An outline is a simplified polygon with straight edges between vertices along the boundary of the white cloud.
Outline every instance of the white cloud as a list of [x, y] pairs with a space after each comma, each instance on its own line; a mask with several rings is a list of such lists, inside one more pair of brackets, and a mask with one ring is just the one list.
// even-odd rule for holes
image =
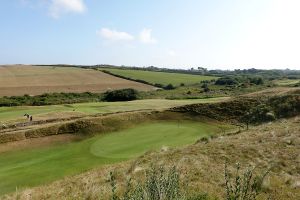
[[106, 28], [102, 28], [101, 30], [97, 31], [97, 34], [104, 38], [105, 39], [113, 41], [130, 41], [134, 40], [134, 36], [133, 36], [130, 34], [126, 32], [122, 32], [114, 30], [113, 30]]
[[57, 18], [59, 18], [62, 14], [71, 13], [82, 13], [86, 11], [86, 7], [83, 1], [84, 0], [51, 0], [50, 4], [49, 13], [52, 17]]
[[152, 29], [144, 29], [140, 32], [139, 36], [140, 42], [147, 44], [153, 44], [157, 43], [157, 40], [156, 39], [152, 37]]

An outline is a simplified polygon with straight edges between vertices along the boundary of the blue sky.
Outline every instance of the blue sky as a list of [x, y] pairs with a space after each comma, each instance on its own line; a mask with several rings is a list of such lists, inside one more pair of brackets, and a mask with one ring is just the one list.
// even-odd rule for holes
[[3, 0], [0, 4], [0, 64], [55, 64], [59, 63], [70, 64], [105, 64], [170, 67], [185, 68], [203, 66], [211, 69], [262, 68], [283, 68], [300, 69], [300, 1], [296, 0], [154, 0], [23, 0]]

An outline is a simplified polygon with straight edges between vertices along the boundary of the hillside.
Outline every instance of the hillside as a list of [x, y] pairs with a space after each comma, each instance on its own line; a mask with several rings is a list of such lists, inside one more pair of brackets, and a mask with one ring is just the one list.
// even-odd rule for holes
[[[299, 197], [299, 142], [300, 124], [299, 117], [300, 109], [299, 88], [277, 88], [276, 92], [272, 89], [246, 95], [229, 98], [212, 99], [202, 102], [198, 100], [185, 101], [149, 100], [149, 107], [156, 110], [135, 110], [139, 105], [146, 109], [145, 101], [124, 102], [122, 106], [120, 102], [72, 105], [63, 105], [69, 108], [81, 111], [87, 115], [56, 119], [43, 120], [41, 115], [40, 121], [24, 123], [17, 126], [4, 126], [1, 135], [4, 143], [0, 147], [1, 156], [0, 175], [1, 179], [6, 180], [0, 184], [0, 195], [8, 195], [3, 199], [108, 199], [111, 194], [110, 185], [108, 178], [111, 171], [116, 174], [118, 188], [122, 191], [127, 178], [132, 177], [139, 180], [145, 178], [145, 173], [152, 164], [166, 166], [175, 165], [180, 172], [182, 181], [189, 183], [187, 192], [191, 194], [195, 192], [206, 194], [210, 197], [200, 200], [217, 199], [224, 199], [224, 162], [228, 161], [230, 172], [234, 167], [236, 162], [241, 162], [243, 169], [249, 165], [256, 167], [257, 174], [270, 169], [267, 179], [263, 183], [263, 194], [257, 199], [265, 199], [271, 196], [278, 200], [295, 199]], [[239, 126], [239, 123], [246, 123], [243, 116], [247, 116], [247, 128]], [[179, 106], [166, 110], [167, 102], [172, 106]], [[9, 195], [17, 186], [18, 192]], [[16, 114], [11, 109], [11, 115]]]
[[36, 95], [45, 93], [62, 92], [103, 92], [111, 89], [132, 88], [145, 91], [154, 89], [152, 86], [123, 79], [103, 73], [102, 72], [89, 69], [76, 68], [72, 67], [57, 67], [16, 65], [14, 66], [0, 66], [0, 96], [15, 96], [27, 94], [32, 95]]
[[219, 77], [211, 76], [196, 75], [177, 73], [160, 72], [150, 71], [139, 70], [129, 69], [107, 68], [100, 68], [98, 69], [107, 71], [112, 74], [119, 76], [128, 78], [134, 80], [144, 81], [153, 84], [160, 84], [165, 86], [166, 85], [171, 84], [175, 86], [178, 86], [182, 84], [189, 85], [197, 83], [200, 83], [201, 81], [217, 79]]
[[189, 181], [190, 191], [208, 193], [210, 197], [220, 197], [224, 196], [224, 162], [227, 159], [231, 167], [237, 162], [241, 162], [243, 168], [250, 164], [257, 166], [257, 171], [262, 171], [271, 167], [271, 171], [264, 184], [264, 195], [258, 199], [266, 199], [270, 194], [272, 199], [283, 200], [294, 200], [300, 198], [299, 181], [300, 181], [299, 170], [299, 157], [300, 151], [299, 147], [300, 121], [298, 116], [287, 120], [280, 120], [276, 122], [255, 127], [236, 135], [222, 136], [212, 139], [206, 142], [199, 142], [193, 145], [179, 149], [163, 149], [160, 151], [153, 151], [146, 154], [135, 160], [114, 165], [105, 166], [73, 177], [69, 177], [51, 184], [27, 190], [7, 197], [7, 199], [58, 199], [107, 199], [111, 195], [110, 190], [110, 184], [107, 180], [109, 176], [109, 172], [113, 171], [117, 173], [118, 182], [125, 184], [126, 177], [131, 176], [136, 178], [144, 175], [144, 170], [148, 168], [153, 163], [169, 166], [175, 164], [181, 173]]

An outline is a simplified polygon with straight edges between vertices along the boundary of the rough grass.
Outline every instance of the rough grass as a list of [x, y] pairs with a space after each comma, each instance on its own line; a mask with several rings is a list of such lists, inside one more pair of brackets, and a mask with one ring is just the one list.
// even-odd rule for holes
[[[292, 90], [288, 90], [283, 94], [278, 92], [273, 95], [265, 95], [262, 93], [254, 95], [255, 94], [240, 96], [233, 98], [229, 101], [221, 102], [213, 104], [193, 104], [171, 108], [171, 110], [178, 112], [190, 112], [199, 115], [205, 116], [214, 119], [224, 121], [230, 121], [234, 123], [261, 123], [274, 120], [275, 118], [290, 117], [298, 115], [300, 112], [300, 100], [299, 89]], [[266, 114], [261, 114], [265, 108], [266, 112], [270, 112], [273, 116], [272, 118], [267, 118]]]
[[27, 113], [34, 116], [34, 120], [40, 120], [60, 118], [68, 117], [73, 116], [80, 116], [89, 114], [122, 112], [127, 111], [131, 111], [149, 109], [153, 110], [156, 109], [165, 109], [170, 108], [176, 106], [184, 105], [196, 103], [210, 103], [227, 100], [228, 98], [221, 97], [219, 98], [197, 99], [183, 100], [171, 100], [157, 99], [141, 100], [126, 102], [102, 102], [86, 103], [74, 104], [62, 105], [38, 106], [29, 106], [7, 107], [0, 107], [0, 122], [4, 123], [10, 121], [18, 122], [27, 121], [23, 115]]
[[58, 67], [36, 66], [28, 66], [18, 65], [16, 66], [0, 66], [0, 96], [18, 96], [26, 94], [35, 95], [46, 93], [61, 92], [101, 92], [113, 89], [132, 88], [140, 90], [153, 90], [151, 86], [131, 81], [119, 78], [97, 71], [90, 69], [86, 69], [71, 67]]
[[225, 196], [224, 165], [226, 159], [228, 163], [229, 171], [234, 172], [234, 163], [239, 162], [246, 167], [247, 165], [256, 166], [256, 171], [261, 174], [271, 167], [270, 173], [263, 184], [263, 194], [257, 199], [267, 199], [270, 195], [271, 199], [282, 200], [291, 200], [300, 199], [300, 195], [299, 184], [300, 180], [299, 157], [300, 151], [299, 147], [300, 143], [300, 118], [296, 117], [286, 120], [281, 120], [274, 123], [266, 124], [256, 127], [252, 127], [250, 130], [234, 135], [219, 137], [208, 141], [202, 142], [180, 149], [172, 149], [161, 151], [150, 152], [133, 161], [112, 165], [105, 166], [79, 175], [55, 182], [49, 185], [27, 190], [20, 192], [8, 197], [8, 199], [20, 198], [21, 199], [100, 199], [101, 196], [108, 200], [111, 194], [110, 183], [107, 181], [109, 177], [109, 172], [114, 171], [119, 184], [117, 188], [125, 188], [127, 176], [138, 178], [144, 176], [145, 171], [153, 163], [165, 166], [171, 166], [175, 165], [181, 174], [181, 180], [186, 180], [189, 184], [189, 193], [198, 192], [208, 193], [210, 199], [217, 197], [223, 200]]
[[58, 179], [68, 175], [73, 175], [85, 171], [94, 167], [126, 160], [137, 157], [150, 150], [173, 147], [178, 147], [195, 142], [199, 138], [211, 135], [219, 130], [211, 124], [181, 121], [177, 122], [170, 122], [156, 122], [149, 124], [145, 124], [126, 130], [109, 134], [97, 136], [78, 142], [66, 144], [62, 144], [41, 148], [26, 149], [2, 153], [0, 155], [0, 180], [6, 180], [0, 182], [0, 194], [4, 194], [9, 192], [13, 192], [16, 188], [21, 188], [34, 186]]
[[123, 69], [103, 68], [99, 68], [102, 70], [106, 70], [113, 74], [119, 75], [125, 77], [137, 80], [143, 80], [152, 84], [159, 84], [166, 85], [171, 84], [175, 86], [179, 86], [182, 83], [186, 85], [189, 85], [201, 82], [201, 81], [208, 80], [217, 79], [218, 77], [211, 76], [195, 75], [185, 74], [175, 73], [159, 72], [147, 71], [139, 70]]

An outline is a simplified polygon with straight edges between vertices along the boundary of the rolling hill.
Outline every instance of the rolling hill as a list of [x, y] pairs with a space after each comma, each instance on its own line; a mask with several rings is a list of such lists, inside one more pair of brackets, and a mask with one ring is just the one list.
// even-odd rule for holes
[[17, 96], [26, 94], [31, 95], [36, 95], [45, 93], [62, 92], [101, 92], [113, 89], [132, 88], [145, 91], [155, 89], [148, 85], [127, 80], [106, 74], [102, 72], [89, 69], [85, 69], [72, 67], [59, 67], [37, 66], [13, 65], [15, 66], [0, 66], [0, 96]]

